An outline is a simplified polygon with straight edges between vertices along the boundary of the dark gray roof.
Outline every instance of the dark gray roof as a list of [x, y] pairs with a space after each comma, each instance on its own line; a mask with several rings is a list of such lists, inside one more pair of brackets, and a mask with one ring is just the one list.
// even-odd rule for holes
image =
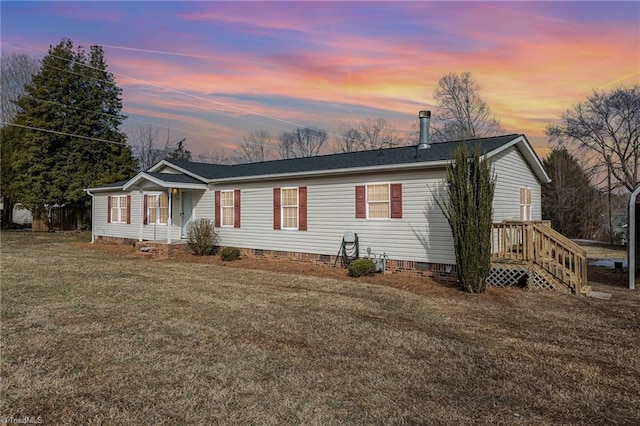
[[106, 189], [111, 188], [116, 189], [120, 189], [130, 180], [123, 180], [121, 181], [117, 181], [112, 183], [106, 184], [91, 188], [92, 189]]
[[149, 175], [157, 179], [161, 180], [165, 182], [180, 183], [204, 183], [201, 181], [196, 179], [189, 176], [183, 174], [169, 173], [145, 172], [145, 174]]
[[166, 161], [192, 173], [207, 179], [219, 179], [271, 175], [354, 168], [415, 163], [438, 162], [450, 159], [455, 148], [462, 143], [466, 143], [470, 151], [478, 145], [482, 154], [490, 152], [512, 141], [522, 135], [518, 134], [511, 134], [502, 136], [432, 144], [430, 148], [418, 150], [415, 145], [376, 150], [353, 152], [310, 157], [231, 165], [219, 165], [166, 159]]
[[209, 179], [226, 169], [233, 166], [205, 163], [195, 162], [171, 159], [165, 157], [164, 161], [166, 161], [192, 173], [198, 176]]

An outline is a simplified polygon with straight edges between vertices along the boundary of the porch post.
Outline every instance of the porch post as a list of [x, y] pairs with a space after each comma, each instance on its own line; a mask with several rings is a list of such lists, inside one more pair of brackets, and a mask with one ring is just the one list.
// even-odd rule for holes
[[628, 289], [635, 290], [636, 250], [636, 214], [638, 213], [636, 207], [636, 199], [640, 191], [640, 187], [637, 187], [631, 194], [629, 202], [628, 217], [628, 223], [627, 227], [628, 233], [627, 237], [628, 273], [629, 280], [628, 285]]
[[139, 241], [143, 241], [144, 211], [144, 199], [143, 190], [140, 186], [139, 193]]
[[168, 195], [168, 208], [167, 229], [167, 243], [171, 245], [172, 239], [172, 235], [171, 237], [172, 231], [172, 190], [173, 189], [169, 188], [167, 189]]

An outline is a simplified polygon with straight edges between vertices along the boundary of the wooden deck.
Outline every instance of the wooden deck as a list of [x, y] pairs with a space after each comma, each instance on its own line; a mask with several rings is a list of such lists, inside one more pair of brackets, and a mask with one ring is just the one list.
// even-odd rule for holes
[[587, 284], [587, 261], [586, 250], [551, 228], [547, 222], [505, 221], [493, 224], [492, 241], [492, 274], [490, 278], [491, 284], [502, 286], [508, 285], [519, 273], [507, 271], [521, 271], [527, 278], [527, 285], [534, 285], [538, 287], [570, 290], [574, 295], [585, 294], [590, 290]]

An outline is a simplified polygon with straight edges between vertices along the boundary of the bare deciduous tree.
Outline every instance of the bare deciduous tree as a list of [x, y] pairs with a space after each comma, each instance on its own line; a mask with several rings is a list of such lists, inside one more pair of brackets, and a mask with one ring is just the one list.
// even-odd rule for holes
[[384, 118], [368, 118], [358, 126], [358, 130], [362, 136], [362, 142], [365, 150], [393, 147], [396, 143], [395, 132], [396, 132], [395, 128], [388, 123]]
[[242, 159], [239, 157], [231, 157], [223, 152], [215, 151], [205, 151], [207, 152], [202, 152], [196, 156], [197, 161], [200, 162], [213, 164], [226, 165], [236, 164], [242, 162]]
[[37, 74], [40, 69], [41, 65], [40, 61], [24, 53], [18, 52], [12, 52], [7, 54], [2, 54], [0, 65], [1, 120], [6, 123], [13, 122], [14, 117], [21, 109], [14, 103], [24, 92], [25, 85], [31, 82], [33, 75]]
[[289, 158], [312, 157], [318, 155], [328, 136], [326, 131], [319, 129], [308, 127], [303, 127], [291, 132], [285, 132], [280, 135], [278, 142], [278, 148], [280, 157], [284, 159]]
[[393, 147], [399, 143], [399, 139], [396, 135], [396, 129], [392, 126], [383, 118], [366, 118], [357, 128], [349, 127], [339, 128], [339, 138], [336, 139], [336, 152], [350, 152]]
[[339, 137], [340, 138], [336, 138], [335, 152], [347, 153], [350, 152], [356, 152], [362, 150], [362, 136], [358, 130], [354, 128], [350, 127], [341, 127], [338, 129]]
[[479, 94], [479, 86], [468, 71], [461, 74], [449, 73], [440, 79], [438, 87], [434, 92], [434, 97], [438, 104], [439, 110], [433, 117], [432, 121], [434, 125], [431, 138], [433, 142], [438, 142], [469, 139], [483, 137], [494, 136], [503, 132], [499, 121]]
[[259, 130], [251, 133], [247, 136], [242, 138], [241, 148], [242, 152], [240, 157], [242, 162], [248, 163], [253, 162], [259, 162], [268, 160], [271, 156], [271, 145], [273, 144], [273, 140], [270, 134], [264, 130]]
[[171, 152], [168, 136], [165, 142], [159, 142], [159, 129], [155, 128], [150, 125], [142, 125], [132, 128], [129, 132], [129, 141], [135, 158], [137, 159], [140, 170], [145, 171], [167, 156]]
[[618, 88], [609, 93], [595, 92], [584, 101], [567, 110], [562, 116], [560, 124], [548, 124], [546, 132], [552, 143], [565, 147], [571, 152], [576, 152], [578, 155], [592, 159], [591, 163], [592, 171], [612, 177], [616, 181], [608, 185], [609, 189], [620, 185], [632, 192], [640, 183], [639, 167], [640, 163], [640, 86], [637, 85], [631, 88]]

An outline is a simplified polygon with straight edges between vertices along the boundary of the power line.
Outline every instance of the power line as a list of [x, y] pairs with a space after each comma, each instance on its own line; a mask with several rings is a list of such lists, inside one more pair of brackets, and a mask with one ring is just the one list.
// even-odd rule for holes
[[[120, 74], [110, 72], [111, 74], [136, 81], [164, 90], [208, 102], [229, 107], [244, 112], [293, 125], [299, 128], [308, 127], [289, 121], [280, 119], [241, 108], [228, 103], [220, 102], [187, 93], [177, 90], [168, 88], [140, 79], [135, 78]], [[213, 110], [199, 105], [184, 103], [192, 107], [242, 120], [267, 126], [284, 131], [289, 131], [287, 128], [259, 122], [251, 119], [219, 111]], [[71, 70], [50, 65], [47, 66], [50, 68], [60, 70], [71, 74], [90, 78], [92, 80], [109, 84], [114, 84], [113, 81], [101, 79], [94, 76], [85, 76]], [[260, 146], [259, 143], [253, 142], [244, 137], [242, 139], [217, 136], [217, 139], [227, 140], [236, 143], [240, 149], [239, 141], [244, 145]], [[108, 71], [69, 59], [48, 53], [48, 56], [54, 57], [65, 61], [99, 71]], [[169, 98], [141, 90], [141, 89], [131, 87], [127, 89], [136, 91], [146, 95], [155, 97], [166, 100]], [[63, 106], [80, 110], [82, 109], [58, 103], [54, 101], [49, 101], [38, 99], [32, 96], [32, 98], [42, 102], [49, 102]], [[265, 144], [275, 149], [279, 149], [279, 145], [277, 141], [271, 140]], [[176, 129], [182, 131], [205, 136], [210, 136], [204, 134], [183, 129]], [[153, 125], [156, 124], [131, 118], [132, 121], [137, 121]], [[328, 135], [339, 137], [339, 135], [324, 131]], [[16, 46], [24, 48], [25, 47], [15, 43], [10, 43]], [[26, 48], [33, 51], [40, 52], [32, 48]], [[111, 114], [103, 113], [98, 113], [112, 116]], [[158, 51], [158, 53], [170, 53], [166, 52]], [[166, 126], [156, 126], [164, 128]]]
[[[202, 109], [208, 112], [216, 113], [237, 119], [243, 120], [254, 123], [263, 124], [247, 118], [209, 109], [199, 105], [191, 104], [179, 101], [190, 107]], [[168, 98], [152, 93], [144, 91], [140, 89], [130, 87], [127, 89], [139, 92], [148, 96], [156, 97], [160, 99], [167, 100]], [[49, 68], [67, 72], [73, 75], [83, 76], [83, 75], [64, 68], [57, 67], [52, 65], [48, 65]], [[98, 77], [88, 76], [92, 80], [109, 84], [113, 84], [113, 82], [97, 78]], [[217, 139], [227, 140], [238, 143], [238, 139], [230, 138], [228, 137], [216, 136]], [[288, 132], [288, 129], [282, 127], [266, 124], [267, 126]], [[73, 62], [75, 62], [55, 55], [49, 55], [61, 59]], [[191, 132], [205, 136], [210, 136], [195, 132]], [[95, 67], [86, 66], [93, 69]]]
[[[40, 99], [28, 94], [24, 94], [22, 95], [39, 102], [48, 103], [79, 111], [83, 111], [101, 115], [110, 117], [119, 118], [124, 118], [121, 116], [104, 112], [100, 112], [81, 108], [57, 102], [56, 101]], [[185, 129], [177, 128], [150, 122], [148, 121], [131, 118], [127, 116], [127, 120], [142, 123], [161, 128], [169, 130], [173, 129], [173, 130], [195, 134], [197, 135], [209, 137], [210, 135], [206, 134]], [[231, 141], [233, 139], [227, 138]], [[58, 69], [60, 68], [52, 67]]]
[[[28, 94], [24, 94], [23, 96], [27, 97], [39, 102], [47, 103], [56, 105], [75, 110], [88, 112], [96, 114], [103, 115], [116, 118], [120, 118], [120, 116], [103, 112], [99, 112], [91, 110], [81, 108], [65, 104], [50, 100], [46, 100], [40, 99]], [[151, 122], [129, 118], [129, 120], [139, 122], [166, 129], [171, 130], [172, 128], [168, 126], [161, 126]], [[196, 134], [203, 136], [210, 136], [199, 132], [195, 132], [184, 129], [177, 128], [173, 128], [174, 130], [186, 132]], [[240, 142], [244, 143], [257, 146], [261, 145], [259, 143], [253, 142], [243, 138]], [[277, 142], [273, 141], [274, 142], [266, 142], [266, 144], [277, 147]], [[221, 139], [232, 140], [230, 141], [238, 142], [238, 140], [229, 138], [219, 137]], [[158, 151], [162, 151], [161, 149], [157, 149]], [[60, 68], [52, 67], [58, 69]]]
[[[124, 78], [140, 82], [144, 84], [181, 95], [218, 105], [229, 107], [238, 111], [259, 116], [267, 119], [284, 123], [298, 128], [307, 127], [301, 124], [249, 110], [244, 108], [239, 107], [229, 103], [221, 102], [195, 95], [175, 89], [167, 88], [151, 82], [117, 73], [111, 71], [111, 74]], [[260, 122], [247, 118], [226, 113], [221, 111], [211, 110], [199, 106], [191, 105], [191, 106], [204, 109], [208, 111], [257, 124], [264, 125], [280, 130], [288, 131], [289, 129], [274, 125]], [[95, 67], [66, 58], [51, 54], [49, 56], [74, 63], [92, 69], [100, 71], [106, 71]], [[13, 45], [41, 53], [41, 52], [35, 49], [22, 46], [16, 43], [10, 42]], [[327, 132], [331, 136], [338, 137], [340, 136], [333, 133]], [[170, 53], [168, 52], [156, 51], [159, 53]], [[176, 54], [180, 55], [189, 56], [184, 54]], [[152, 96], [157, 96], [147, 93], [145, 93]], [[97, 79], [95, 79], [99, 81], [105, 81]]]
[[77, 138], [113, 144], [127, 146], [127, 142], [119, 142], [85, 136], [72, 134], [53, 130], [40, 128], [36, 127], [17, 124], [13, 123], [5, 122], [3, 120], [2, 124], [12, 126], [33, 130], [56, 134], [60, 135], [73, 137]]
[[[241, 112], [256, 115], [268, 119], [281, 122], [289, 125], [303, 127], [299, 124], [286, 120], [253, 111], [233, 105], [229, 103], [221, 102], [195, 95], [182, 91], [165, 87], [151, 82], [122, 74], [109, 71], [112, 74], [127, 79], [138, 82], [170, 92], [207, 102], [231, 108]], [[106, 71], [96, 67], [75, 61], [72, 59], [61, 57], [47, 52], [47, 56], [53, 57], [99, 71]], [[268, 124], [258, 122], [242, 117], [235, 116], [221, 111], [209, 110], [211, 112], [217, 113], [259, 124], [265, 125], [283, 130], [288, 130], [288, 129]], [[14, 43], [10, 43], [16, 46], [41, 53], [41, 51]], [[105, 81], [96, 78], [95, 79], [99, 81]]]

